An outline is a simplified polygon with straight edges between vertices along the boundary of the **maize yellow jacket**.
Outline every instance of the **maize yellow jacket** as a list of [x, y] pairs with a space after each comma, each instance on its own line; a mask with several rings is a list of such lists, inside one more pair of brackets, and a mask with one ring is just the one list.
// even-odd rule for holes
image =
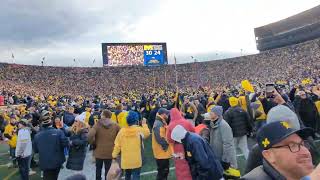
[[115, 142], [114, 148], [112, 153], [112, 157], [115, 158], [121, 153], [121, 168], [124, 169], [132, 169], [139, 168], [142, 166], [141, 147], [141, 141], [142, 139], [146, 139], [150, 134], [150, 132], [147, 125], [143, 123], [142, 127], [135, 125], [127, 127], [121, 128], [121, 129], [117, 135]]

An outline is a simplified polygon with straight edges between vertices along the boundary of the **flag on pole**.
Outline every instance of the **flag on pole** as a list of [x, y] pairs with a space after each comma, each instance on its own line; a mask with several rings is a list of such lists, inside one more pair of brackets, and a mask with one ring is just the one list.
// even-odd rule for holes
[[176, 65], [177, 61], [175, 55], [174, 56], [175, 70], [176, 82], [176, 86], [178, 89], [178, 74]]

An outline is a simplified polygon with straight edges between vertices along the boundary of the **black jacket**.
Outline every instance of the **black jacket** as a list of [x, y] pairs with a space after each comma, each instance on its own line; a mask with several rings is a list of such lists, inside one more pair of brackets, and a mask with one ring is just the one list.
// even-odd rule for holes
[[76, 170], [81, 170], [83, 169], [84, 161], [86, 156], [86, 152], [88, 141], [88, 129], [84, 129], [80, 131], [79, 134], [72, 134], [70, 137], [70, 143], [71, 145], [69, 151], [69, 155], [66, 166], [67, 169]]
[[245, 174], [249, 173], [252, 170], [261, 165], [262, 165], [262, 158], [263, 160], [262, 155], [262, 153], [258, 145], [259, 144], [255, 144], [250, 151], [249, 154], [247, 161], [245, 170]]
[[310, 98], [303, 99], [298, 96], [296, 96], [293, 104], [294, 104], [296, 112], [305, 126], [308, 127], [315, 129], [317, 131], [319, 131], [319, 123], [320, 119], [318, 111], [312, 99]]
[[226, 112], [230, 107], [229, 101], [227, 95], [223, 94], [220, 99], [217, 103], [217, 105], [224, 107], [223, 108], [223, 112]]
[[226, 112], [224, 115], [224, 118], [228, 123], [232, 129], [234, 138], [235, 137], [240, 137], [245, 135], [251, 132], [252, 128], [250, 124], [250, 119], [249, 114], [240, 107], [238, 106], [235, 107], [230, 107]]

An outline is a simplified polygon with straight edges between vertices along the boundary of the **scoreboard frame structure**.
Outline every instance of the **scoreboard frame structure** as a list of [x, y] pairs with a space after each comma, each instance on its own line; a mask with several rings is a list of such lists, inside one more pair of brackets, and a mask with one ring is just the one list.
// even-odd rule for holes
[[[148, 45], [161, 45], [162, 47], [163, 59], [163, 63], [158, 63], [154, 64], [150, 63], [146, 64], [145, 60], [147, 59], [144, 57], [144, 61], [142, 64], [142, 65], [147, 66], [159, 66], [168, 64], [167, 47], [166, 43], [164, 42], [138, 42], [136, 43], [102, 43], [102, 50], [103, 66], [110, 66], [109, 63], [107, 47], [110, 46], [122, 46], [126, 45], [130, 46], [143, 45], [141, 46]], [[145, 57], [145, 49], [144, 51], [144, 55]], [[128, 66], [126, 65], [121, 65], [124, 66]]]

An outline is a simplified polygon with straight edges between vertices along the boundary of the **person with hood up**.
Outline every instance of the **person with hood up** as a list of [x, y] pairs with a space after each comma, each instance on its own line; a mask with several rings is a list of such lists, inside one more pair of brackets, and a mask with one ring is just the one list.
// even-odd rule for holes
[[112, 122], [110, 118], [111, 118], [112, 112], [108, 110], [103, 110], [101, 114], [101, 119], [99, 119], [97, 123], [90, 129], [88, 137], [88, 140], [91, 145], [95, 146], [93, 153], [94, 158], [95, 156], [96, 162], [95, 160], [96, 166], [96, 180], [101, 180], [101, 171], [104, 164], [105, 169], [105, 173], [104, 177], [106, 177], [111, 165], [112, 161], [112, 152], [114, 148], [114, 142], [117, 135], [120, 130], [120, 126], [113, 122]]
[[208, 143], [196, 133], [188, 132], [182, 125], [178, 125], [172, 130], [171, 137], [174, 141], [183, 144], [185, 151], [185, 157], [189, 164], [191, 171], [192, 179], [197, 180], [218, 180], [223, 179], [223, 169], [221, 164], [214, 152]]
[[174, 157], [174, 161], [176, 170], [176, 174], [177, 180], [192, 180], [192, 178], [190, 170], [188, 163], [185, 158], [185, 152], [184, 148], [182, 144], [174, 141], [171, 137], [172, 130], [178, 125], [180, 125], [184, 127], [187, 131], [191, 132], [195, 132], [195, 129], [193, 125], [188, 121], [183, 118], [182, 113], [176, 108], [174, 108], [170, 110], [170, 118], [171, 120], [168, 127], [167, 135], [167, 139], [169, 143], [174, 143], [173, 145]]
[[112, 154], [113, 159], [117, 158], [121, 152], [121, 168], [125, 170], [125, 180], [130, 180], [132, 176], [132, 180], [140, 180], [140, 171], [142, 166], [143, 152], [143, 140], [150, 136], [150, 132], [145, 119], [142, 120], [142, 127], [138, 125], [139, 118], [139, 114], [133, 111], [129, 111], [127, 118], [128, 127], [121, 128], [121, 129], [116, 137], [114, 144], [114, 148]]
[[85, 116], [81, 115], [78, 115], [75, 119], [75, 121], [71, 127], [70, 130], [70, 136], [69, 147], [70, 145], [69, 152], [69, 156], [67, 161], [66, 168], [69, 169], [79, 171], [83, 169], [84, 161], [86, 156], [86, 152], [88, 141], [88, 125], [86, 125], [85, 120]]
[[225, 121], [228, 123], [232, 130], [234, 139], [235, 146], [240, 148], [246, 159], [248, 158], [249, 152], [247, 140], [247, 134], [248, 134], [252, 131], [252, 127], [251, 127], [249, 114], [240, 107], [238, 99], [234, 97], [230, 97], [229, 99], [229, 103], [231, 107], [225, 112], [224, 117]]

